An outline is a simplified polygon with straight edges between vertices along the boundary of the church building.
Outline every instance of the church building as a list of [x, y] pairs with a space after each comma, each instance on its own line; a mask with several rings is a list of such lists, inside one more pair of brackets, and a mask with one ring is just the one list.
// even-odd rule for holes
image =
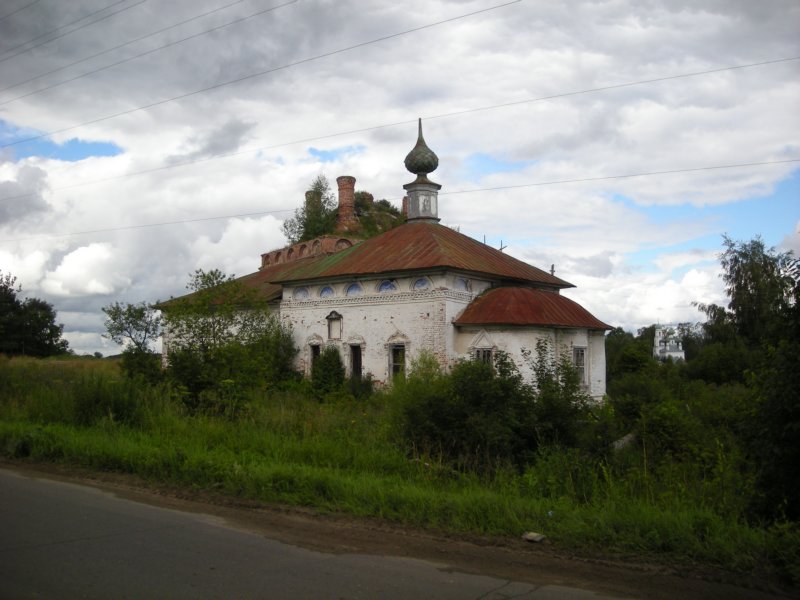
[[575, 302], [559, 294], [573, 285], [549, 273], [438, 223], [438, 193], [442, 186], [428, 178], [438, 165], [438, 157], [425, 143], [420, 125], [417, 143], [405, 159], [405, 166], [416, 178], [405, 186], [405, 223], [364, 241], [347, 234], [356, 230], [359, 222], [354, 210], [354, 177], [338, 177], [339, 203], [337, 235], [329, 235], [262, 254], [260, 270], [239, 280], [257, 289], [293, 331], [298, 353], [295, 367], [309, 375], [313, 361], [326, 345], [338, 349], [349, 376], [370, 376], [377, 382], [386, 383], [409, 368], [412, 360], [426, 350], [446, 369], [463, 358], [490, 361], [497, 351], [505, 352], [527, 377], [531, 373], [522, 351], [534, 351], [538, 340], [546, 338], [559, 353], [570, 356], [588, 394], [599, 400], [605, 394], [605, 331], [611, 328]]

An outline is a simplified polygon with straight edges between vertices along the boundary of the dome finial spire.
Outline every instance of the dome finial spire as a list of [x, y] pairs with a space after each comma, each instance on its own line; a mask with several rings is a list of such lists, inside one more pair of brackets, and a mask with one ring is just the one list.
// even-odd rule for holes
[[438, 157], [427, 145], [424, 139], [422, 129], [421, 118], [418, 119], [418, 139], [415, 146], [406, 157], [404, 163], [408, 171], [416, 175], [420, 178], [426, 179], [427, 174], [435, 171], [438, 166]]
[[428, 179], [428, 174], [434, 171], [438, 166], [438, 157], [426, 144], [423, 136], [421, 118], [418, 122], [418, 138], [416, 144], [406, 157], [404, 162], [407, 169], [416, 176], [416, 180], [402, 187], [408, 192], [407, 217], [408, 221], [427, 222], [438, 222], [438, 192], [442, 185]]

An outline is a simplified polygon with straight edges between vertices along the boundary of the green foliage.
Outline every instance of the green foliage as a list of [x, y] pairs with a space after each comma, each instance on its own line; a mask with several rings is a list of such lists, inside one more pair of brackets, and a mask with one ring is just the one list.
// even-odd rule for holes
[[386, 200], [372, 201], [372, 195], [366, 192], [356, 192], [355, 196], [356, 204], [356, 211], [359, 219], [360, 231], [358, 235], [363, 237], [370, 238], [395, 227], [403, 223], [403, 218], [399, 210]]
[[122, 354], [121, 366], [124, 373], [131, 378], [140, 377], [151, 383], [155, 383], [162, 379], [161, 357], [153, 351], [151, 344], [163, 334], [162, 318], [155, 306], [146, 303], [132, 304], [115, 302], [101, 309], [107, 315], [104, 324], [106, 332], [103, 336], [118, 344], [127, 344]]
[[628, 373], [637, 373], [655, 364], [653, 356], [653, 326], [640, 330], [638, 337], [636, 337], [618, 327], [609, 332], [606, 337], [606, 350], [607, 382], [608, 386], [617, 379]]
[[568, 356], [556, 356], [551, 344], [545, 340], [537, 341], [535, 358], [523, 351], [534, 375], [533, 385], [535, 392], [534, 412], [536, 421], [536, 432], [540, 444], [554, 446], [573, 446], [577, 443], [581, 421], [585, 417], [590, 399], [581, 388], [580, 381]]
[[335, 227], [337, 203], [335, 198], [330, 189], [330, 185], [326, 177], [320, 173], [312, 183], [302, 207], [297, 209], [293, 217], [285, 221], [283, 225], [283, 232], [291, 244], [313, 239], [322, 235], [333, 233]]
[[752, 445], [759, 464], [758, 481], [759, 495], [754, 502], [754, 508], [759, 514], [796, 521], [800, 519], [800, 343], [795, 340], [782, 340], [776, 347], [769, 350], [765, 368], [759, 372], [756, 385], [760, 396], [760, 400], [753, 424], [756, 430]]
[[312, 366], [311, 382], [314, 393], [320, 400], [331, 393], [341, 390], [345, 379], [345, 369], [338, 349], [334, 346], [326, 346], [315, 360]]
[[442, 373], [435, 358], [424, 354], [412, 366], [411, 373], [403, 380], [397, 381], [389, 395], [390, 401], [398, 404], [398, 426], [401, 436], [418, 454], [433, 456], [463, 470], [492, 471], [509, 464], [520, 468], [534, 460], [538, 448], [542, 446], [571, 445], [576, 443], [581, 425], [580, 420], [586, 409], [586, 396], [581, 392], [576, 373], [566, 359], [551, 356], [548, 344], [542, 341], [537, 347], [537, 354], [530, 362], [536, 377], [532, 385], [525, 382], [511, 359], [502, 352], [497, 352], [493, 366], [480, 361], [464, 361], [455, 365], [450, 374]]
[[168, 375], [184, 393], [186, 405], [194, 409], [212, 408], [217, 411], [223, 399], [233, 400], [238, 394], [257, 387], [274, 384], [295, 377], [292, 366], [296, 352], [290, 328], [284, 325], [259, 297], [257, 290], [245, 286], [238, 280], [226, 276], [217, 270], [206, 272], [198, 270], [193, 275], [188, 286], [192, 293], [162, 305], [166, 328], [169, 334], [168, 355]]
[[69, 350], [67, 341], [62, 339], [63, 326], [55, 322], [56, 314], [51, 304], [37, 298], [18, 299], [17, 295], [22, 291], [15, 277], [0, 271], [0, 353], [12, 355], [24, 355], [42, 357], [66, 354]]
[[[338, 211], [337, 199], [331, 191], [329, 181], [321, 173], [312, 183], [302, 206], [295, 211], [294, 216], [286, 220], [283, 225], [283, 232], [291, 244], [307, 241], [323, 235], [335, 234]], [[354, 194], [354, 208], [359, 227], [347, 235], [369, 238], [402, 224], [404, 221], [399, 210], [386, 200], [375, 201], [371, 193], [357, 190]]]
[[[800, 533], [795, 523], [779, 522], [767, 528], [745, 522], [742, 515], [752, 483], [740, 463], [743, 459], [727, 438], [714, 438], [733, 424], [749, 402], [744, 385], [723, 389], [697, 381], [683, 382], [671, 374], [662, 381], [680, 395], [663, 417], [681, 436], [696, 426], [686, 420], [701, 422], [708, 443], [691, 449], [691, 458], [660, 458], [653, 438], [598, 459], [583, 449], [541, 445], [521, 469], [496, 468], [480, 473], [453, 469], [451, 465], [419, 451], [409, 459], [406, 448], [396, 443], [394, 392], [364, 400], [329, 396], [325, 404], [298, 392], [303, 386], [293, 382], [285, 389], [252, 390], [241, 410], [192, 413], [183, 411], [166, 389], [121, 377], [115, 361], [0, 359], [0, 455], [18, 460], [55, 461], [91, 468], [132, 473], [151, 480], [209, 490], [241, 498], [382, 518], [416, 526], [517, 538], [525, 530], [543, 531], [560, 551], [638, 554], [657, 560], [712, 565], [752, 574], [774, 573], [788, 581], [798, 581], [797, 558], [800, 554]], [[415, 363], [417, 376], [395, 382], [414, 396], [452, 384], [431, 358]], [[488, 385], [475, 377], [485, 367], [464, 370], [459, 386]], [[611, 406], [595, 407], [599, 423], [615, 418]]]
[[114, 303], [101, 309], [107, 315], [104, 324], [106, 332], [103, 336], [118, 344], [128, 344], [140, 353], [150, 351], [151, 343], [156, 341], [162, 334], [162, 318], [155, 306], [145, 303], [134, 304], [114, 302]]
[[120, 366], [123, 372], [130, 378], [142, 378], [145, 382], [153, 384], [157, 383], [163, 379], [164, 375], [162, 368], [162, 361], [161, 356], [148, 349], [141, 350], [135, 347], [128, 347], [123, 351]]

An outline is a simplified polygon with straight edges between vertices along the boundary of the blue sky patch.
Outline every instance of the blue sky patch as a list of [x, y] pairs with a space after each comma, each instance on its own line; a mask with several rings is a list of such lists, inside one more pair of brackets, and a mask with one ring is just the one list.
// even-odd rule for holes
[[520, 171], [538, 162], [534, 160], [518, 161], [509, 161], [497, 158], [487, 154], [477, 153], [469, 156], [464, 160], [463, 166], [466, 176], [469, 180], [476, 181], [487, 175]]
[[309, 154], [324, 163], [333, 162], [346, 155], [362, 153], [366, 148], [362, 145], [358, 145], [356, 146], [348, 146], [326, 150], [322, 150], [312, 147], [308, 149]]
[[[116, 144], [109, 142], [86, 141], [74, 138], [59, 144], [45, 137], [37, 139], [7, 147], [2, 149], [12, 156], [15, 161], [30, 157], [40, 157], [71, 162], [75, 162], [92, 157], [116, 156], [124, 151]], [[41, 134], [37, 130], [28, 130], [17, 128], [7, 122], [0, 120], [0, 143], [6, 144], [13, 143], [15, 139], [22, 139]]]

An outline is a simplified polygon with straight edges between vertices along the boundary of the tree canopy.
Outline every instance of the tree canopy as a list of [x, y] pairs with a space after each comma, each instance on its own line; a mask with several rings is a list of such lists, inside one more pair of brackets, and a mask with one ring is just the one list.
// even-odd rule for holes
[[283, 232], [292, 244], [309, 240], [333, 232], [335, 228], [337, 204], [336, 198], [331, 191], [329, 182], [325, 176], [320, 174], [313, 181], [302, 206], [296, 210], [293, 217], [286, 220], [283, 225]]
[[0, 270], [0, 353], [43, 357], [67, 353], [69, 350], [67, 341], [62, 339], [63, 325], [56, 323], [56, 313], [52, 305], [38, 298], [28, 298], [21, 300], [18, 296], [22, 290], [15, 277], [10, 274], [3, 274]]
[[[321, 236], [335, 233], [338, 210], [337, 200], [325, 175], [321, 174], [314, 179], [306, 195], [303, 205], [295, 211], [294, 215], [283, 223], [283, 232], [291, 244], [307, 241]], [[384, 199], [376, 201], [369, 192], [359, 190], [354, 193], [355, 211], [359, 224], [357, 229], [347, 234], [359, 237], [372, 237], [396, 226], [403, 222], [400, 211]]]

